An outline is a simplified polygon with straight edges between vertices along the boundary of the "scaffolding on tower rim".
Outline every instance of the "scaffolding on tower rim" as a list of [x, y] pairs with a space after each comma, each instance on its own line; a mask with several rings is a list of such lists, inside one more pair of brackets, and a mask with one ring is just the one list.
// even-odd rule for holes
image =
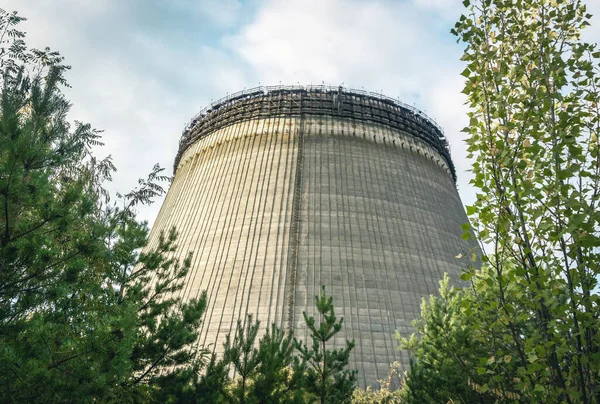
[[308, 86], [261, 86], [230, 94], [208, 105], [199, 111], [184, 128], [179, 144], [179, 148], [174, 165], [175, 172], [184, 151], [196, 141], [222, 127], [244, 120], [286, 115], [291, 116], [315, 115], [330, 116], [354, 120], [367, 121], [384, 125], [406, 132], [432, 146], [447, 161], [455, 181], [456, 177], [455, 169], [451, 159], [449, 145], [442, 129], [435, 120], [420, 110], [399, 100], [377, 93], [362, 90], [322, 85], [312, 85]]

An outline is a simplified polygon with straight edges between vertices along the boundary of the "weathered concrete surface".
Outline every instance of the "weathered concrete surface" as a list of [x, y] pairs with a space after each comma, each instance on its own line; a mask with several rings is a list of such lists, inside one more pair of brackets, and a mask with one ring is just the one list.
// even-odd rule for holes
[[[297, 337], [306, 338], [302, 312], [314, 313], [314, 296], [323, 284], [333, 296], [337, 313], [344, 318], [344, 331], [334, 342], [341, 347], [347, 337], [356, 341], [350, 364], [359, 370], [359, 384], [363, 387], [387, 376], [391, 362], [399, 361], [405, 369], [408, 365], [408, 355], [397, 349], [396, 330], [403, 334], [411, 332], [410, 322], [418, 316], [421, 298], [437, 291], [439, 281], [445, 271], [457, 278], [460, 266], [455, 256], [470, 248], [461, 238], [461, 225], [467, 221], [447, 163], [433, 148], [398, 130], [375, 124], [321, 116], [287, 117], [251, 120], [226, 126], [197, 141], [183, 153], [173, 182], [151, 233], [150, 247], [156, 245], [159, 232], [175, 225], [180, 234], [178, 256], [182, 259], [193, 250], [192, 268], [183, 291], [185, 298], [197, 297], [202, 290], [207, 290], [209, 299], [199, 344], [212, 344], [219, 353], [225, 337], [248, 312], [256, 316], [265, 327], [273, 322], [282, 327], [292, 326]], [[294, 198], [295, 184], [301, 187]], [[293, 218], [297, 218], [297, 229], [292, 224]]]
[[405, 335], [412, 333], [411, 322], [419, 315], [421, 298], [437, 292], [440, 280], [446, 271], [458, 279], [461, 264], [455, 257], [469, 248], [461, 237], [461, 226], [467, 219], [452, 179], [443, 163], [431, 149], [409, 140], [400, 133], [373, 125], [363, 126], [335, 120], [324, 119], [306, 131], [304, 142], [304, 168], [295, 307], [295, 334], [304, 337], [306, 333], [302, 311], [314, 314], [313, 299], [322, 284], [333, 295], [337, 312], [344, 317], [344, 329], [335, 342], [340, 348], [347, 339], [355, 339], [356, 346], [352, 354], [352, 363], [359, 371], [359, 383], [364, 387], [388, 376], [391, 362], [397, 361], [407, 370], [408, 353], [399, 351], [395, 335], [396, 330]]
[[183, 293], [186, 298], [198, 297], [202, 290], [208, 291], [208, 308], [204, 318], [200, 345], [213, 344], [217, 352], [221, 352], [225, 335], [235, 328], [238, 317], [244, 319], [247, 313], [252, 314], [265, 325], [272, 323], [283, 325], [286, 313], [284, 302], [287, 274], [287, 259], [295, 163], [297, 152], [295, 134], [291, 132], [284, 119], [275, 118], [263, 120], [255, 120], [228, 126], [197, 142], [184, 156], [150, 236], [150, 247], [156, 245], [159, 232], [175, 226], [179, 232], [178, 255], [182, 259], [193, 250], [192, 266]]

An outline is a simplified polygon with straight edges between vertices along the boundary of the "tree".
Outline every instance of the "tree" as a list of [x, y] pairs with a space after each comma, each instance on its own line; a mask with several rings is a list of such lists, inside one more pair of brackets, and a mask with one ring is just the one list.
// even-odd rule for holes
[[283, 332], [273, 323], [271, 329], [267, 329], [265, 336], [260, 340], [258, 352], [259, 362], [256, 376], [251, 388], [251, 394], [253, 402], [266, 404], [287, 403], [298, 403], [303, 402], [303, 393], [301, 385], [302, 372], [295, 372], [292, 367], [294, 356], [294, 343], [292, 334]]
[[320, 295], [315, 296], [316, 309], [319, 314], [319, 320], [318, 325], [315, 317], [308, 316], [304, 311], [303, 315], [307, 326], [311, 332], [312, 345], [309, 347], [306, 343], [296, 340], [295, 345], [299, 353], [300, 361], [296, 362], [297, 372], [303, 373], [303, 388], [320, 403], [339, 403], [350, 402], [356, 382], [356, 371], [347, 370], [350, 353], [354, 346], [354, 341], [346, 341], [346, 347], [338, 349], [328, 349], [328, 342], [342, 329], [343, 317], [338, 321], [335, 315], [332, 301], [332, 297], [327, 296], [323, 285]]
[[102, 184], [110, 179], [115, 170], [110, 157], [98, 160], [91, 151], [93, 147], [101, 145], [100, 132], [83, 123], [68, 124], [67, 117], [70, 105], [60, 90], [66, 83], [64, 75], [69, 68], [56, 51], [28, 49], [17, 26], [23, 19], [15, 13], [0, 12], [0, 86], [0, 344], [0, 402], [33, 402], [144, 401], [152, 397], [164, 402], [186, 393], [202, 363], [202, 357], [194, 348], [196, 333], [205, 305], [205, 297], [184, 304], [175, 296], [189, 267], [189, 259], [181, 264], [170, 258], [175, 246], [175, 231], [170, 233], [155, 250], [139, 254], [146, 241], [148, 226], [135, 220], [135, 205], [146, 203], [164, 191], [159, 182], [166, 179], [157, 166], [137, 189], [122, 197], [123, 208], [112, 202]]
[[230, 334], [226, 335], [226, 340], [224, 344], [224, 363], [230, 364], [237, 377], [233, 382], [231, 388], [231, 394], [227, 397], [229, 401], [242, 404], [248, 402], [249, 387], [248, 384], [256, 374], [259, 366], [259, 354], [258, 350], [255, 346], [255, 341], [259, 330], [260, 322], [254, 321], [252, 315], [248, 315], [245, 327], [240, 319], [238, 320], [235, 337], [232, 341]]
[[440, 283], [440, 296], [430, 296], [428, 300], [423, 300], [421, 307], [421, 317], [413, 323], [420, 338], [413, 334], [408, 338], [403, 338], [399, 334], [400, 348], [410, 351], [416, 359], [411, 359], [410, 366], [401, 394], [404, 403], [435, 403], [446, 402], [479, 403], [494, 402], [496, 398], [483, 391], [476, 391], [470, 386], [474, 383], [484, 384], [485, 380], [478, 372], [479, 358], [488, 359], [488, 347], [476, 338], [473, 331], [477, 321], [473, 315], [466, 315], [464, 309], [480, 303], [469, 294], [450, 286], [448, 275]]
[[[248, 314], [245, 325], [239, 319], [234, 337], [227, 335], [224, 345], [223, 359], [218, 361], [215, 354], [197, 387], [199, 402], [214, 403], [298, 403], [303, 402], [303, 393], [300, 383], [302, 373], [293, 371], [292, 366], [294, 345], [292, 335], [281, 330], [273, 323], [259, 342], [256, 348], [256, 339], [260, 326], [260, 321], [254, 321], [252, 316]], [[232, 380], [229, 375], [235, 375]]]
[[[202, 292], [200, 299], [193, 299], [183, 302], [179, 292], [184, 286], [183, 282], [190, 268], [190, 256], [181, 264], [171, 257], [175, 251], [176, 232], [173, 228], [166, 239], [161, 234], [157, 248], [136, 256], [133, 252], [145, 245], [147, 238], [147, 231], [143, 232], [143, 237], [135, 250], [128, 248], [125, 255], [130, 257], [129, 268], [121, 260], [119, 269], [122, 273], [126, 273], [125, 282], [120, 288], [122, 299], [117, 301], [120, 310], [124, 303], [135, 306], [136, 324], [135, 337], [129, 359], [132, 364], [132, 372], [129, 376], [126, 386], [145, 386], [154, 400], [165, 402], [174, 400], [180, 403], [193, 394], [193, 387], [199, 372], [203, 368], [208, 351], [197, 346], [198, 332], [203, 314], [206, 308], [206, 293]], [[127, 347], [128, 341], [123, 339], [119, 343]]]
[[228, 389], [228, 385], [230, 382], [227, 365], [223, 360], [219, 360], [214, 352], [210, 361], [206, 368], [204, 373], [197, 383], [194, 396], [192, 397], [193, 399], [188, 402], [194, 403], [209, 404], [222, 403], [226, 403], [227, 401], [225, 397]]
[[539, 402], [600, 403], [599, 297], [596, 291], [599, 272], [599, 234], [600, 158], [598, 151], [599, 110], [598, 73], [600, 54], [595, 44], [584, 43], [579, 36], [591, 18], [581, 0], [464, 0], [469, 12], [462, 16], [453, 31], [466, 46], [463, 58], [467, 65], [463, 75], [466, 79], [465, 93], [468, 97], [470, 124], [466, 129], [469, 155], [473, 160], [473, 184], [479, 191], [475, 204], [467, 208], [475, 234], [482, 243], [482, 270], [469, 268], [462, 278], [471, 281], [467, 299], [473, 303], [455, 311], [455, 322], [470, 318], [473, 341], [489, 353], [475, 365], [482, 382], [472, 381], [471, 388], [492, 393], [499, 402], [515, 400]]
[[400, 362], [395, 362], [390, 366], [390, 370], [387, 379], [379, 380], [379, 387], [374, 389], [369, 385], [365, 390], [358, 388], [354, 390], [351, 403], [356, 404], [389, 404], [404, 403], [403, 398], [403, 390], [395, 387], [396, 382], [400, 376]]

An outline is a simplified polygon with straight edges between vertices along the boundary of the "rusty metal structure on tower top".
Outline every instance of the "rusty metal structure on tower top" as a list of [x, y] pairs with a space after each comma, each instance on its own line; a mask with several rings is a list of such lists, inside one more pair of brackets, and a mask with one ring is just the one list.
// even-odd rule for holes
[[402, 102], [384, 95], [361, 90], [319, 85], [321, 86], [263, 86], [237, 92], [222, 98], [208, 105], [195, 115], [183, 131], [174, 165], [174, 173], [182, 156], [186, 149], [200, 139], [221, 128], [241, 121], [281, 115], [290, 116], [300, 116], [304, 115], [332, 117], [381, 124], [403, 131], [423, 141], [436, 150], [446, 161], [456, 182], [456, 173], [450, 154], [450, 149], [442, 128], [434, 120], [418, 109]]

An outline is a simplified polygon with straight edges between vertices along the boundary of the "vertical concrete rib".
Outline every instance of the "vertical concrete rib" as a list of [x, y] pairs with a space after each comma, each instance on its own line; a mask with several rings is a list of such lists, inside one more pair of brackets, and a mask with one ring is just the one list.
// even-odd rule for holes
[[[246, 269], [246, 253], [249, 241], [247, 235], [243, 234], [248, 218], [248, 206], [251, 200], [252, 190], [255, 185], [253, 178], [256, 166], [256, 148], [260, 150], [263, 139], [258, 133], [259, 121], [251, 121], [246, 123], [249, 127], [239, 133], [243, 136], [246, 152], [241, 153], [242, 162], [236, 159], [231, 160], [232, 166], [238, 166], [239, 170], [235, 170], [235, 180], [230, 181], [222, 186], [236, 192], [231, 196], [219, 201], [228, 208], [220, 216], [219, 223], [223, 215], [223, 221], [235, 223], [236, 229], [240, 232], [233, 263], [231, 262], [224, 268], [220, 268], [215, 274], [215, 280], [211, 282], [212, 290], [215, 295], [221, 298], [219, 305], [215, 305], [220, 318], [215, 328], [215, 335], [210, 335], [214, 339], [216, 335], [227, 334], [234, 328], [237, 319], [245, 320], [245, 316], [235, 315], [241, 277]], [[243, 244], [243, 255], [241, 264], [237, 266], [239, 247]], [[232, 244], [219, 241], [217, 245], [222, 244], [221, 248], [229, 248]], [[226, 288], [221, 287], [224, 277], [227, 277]], [[223, 174], [231, 172], [228, 168]]]
[[297, 143], [298, 141], [297, 151], [293, 198], [292, 205], [290, 235], [288, 259], [287, 314], [287, 326], [289, 331], [294, 331], [295, 318], [294, 316], [296, 307], [295, 304], [297, 261], [298, 253], [298, 244], [300, 220], [300, 211], [302, 199], [302, 189], [303, 187], [302, 174], [304, 166], [304, 133], [303, 118], [301, 115], [298, 121], [299, 130], [298, 128]]

